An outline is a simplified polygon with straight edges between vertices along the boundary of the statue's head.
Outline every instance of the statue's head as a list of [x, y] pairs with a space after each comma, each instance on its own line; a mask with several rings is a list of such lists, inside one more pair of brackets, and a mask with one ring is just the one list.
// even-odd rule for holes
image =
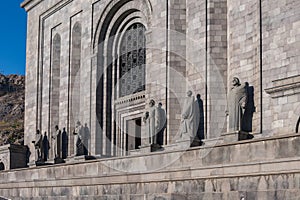
[[77, 124], [79, 127], [81, 125], [80, 121], [77, 121], [76, 125]]
[[235, 77], [233, 77], [232, 84], [234, 86], [240, 86], [241, 85], [240, 82], [239, 78]]
[[152, 107], [155, 105], [155, 102], [152, 98], [149, 103], [149, 106]]
[[191, 94], [193, 94], [191, 90], [190, 89], [187, 93], [188, 98], [189, 97], [193, 95]]

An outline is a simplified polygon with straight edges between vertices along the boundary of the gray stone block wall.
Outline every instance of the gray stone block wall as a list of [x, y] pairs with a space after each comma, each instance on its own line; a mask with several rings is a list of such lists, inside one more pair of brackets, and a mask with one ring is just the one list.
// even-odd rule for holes
[[[239, 1], [220, 1], [210, 0], [206, 3], [202, 1], [172, 1], [163, 3], [159, 0], [141, 1], [136, 0], [130, 1], [83, 1], [79, 0], [59, 1], [38, 1], [34, 0], [24, 7], [28, 10], [28, 24], [26, 86], [25, 142], [34, 153], [32, 142], [36, 128], [47, 132], [50, 137], [54, 130], [53, 115], [60, 128], [66, 127], [70, 137], [69, 144], [75, 144], [71, 135], [75, 120], [80, 120], [82, 124], [86, 123], [91, 132], [91, 141], [90, 150], [91, 154], [111, 154], [115, 149], [103, 135], [109, 128], [110, 117], [117, 119], [121, 127], [117, 127], [117, 136], [122, 139], [122, 120], [138, 117], [145, 111], [145, 103], [152, 99], [162, 103], [167, 110], [168, 121], [166, 135], [170, 144], [179, 130], [182, 101], [188, 89], [192, 89], [195, 95], [200, 92], [204, 101], [207, 137], [214, 138], [226, 131], [226, 118], [224, 112], [226, 108], [226, 91], [230, 88], [231, 78], [236, 76], [254, 86], [256, 112], [254, 116], [253, 128], [255, 133], [261, 132], [266, 135], [286, 134], [293, 131], [300, 112], [299, 106], [299, 92], [296, 87], [299, 81], [295, 79], [300, 73], [298, 68], [299, 6], [296, 2], [290, 0], [285, 3], [274, 3], [270, 8], [267, 1], [262, 1], [262, 8], [257, 0]], [[108, 60], [107, 55], [99, 56], [98, 40], [105, 17], [112, 17], [106, 22], [108, 34], [123, 12], [135, 7], [138, 11], [131, 14], [125, 19], [132, 19], [131, 23], [136, 22], [143, 23], [147, 29], [147, 43], [146, 92], [143, 106], [138, 100], [124, 115], [125, 110], [118, 110], [110, 116], [106, 116], [109, 97], [105, 86], [116, 83], [104, 72], [103, 92], [103, 106], [102, 112], [104, 124], [101, 128], [97, 118], [97, 106], [99, 106], [97, 91], [101, 74], [100, 66], [106, 66]], [[70, 105], [71, 92], [69, 75], [72, 67], [72, 28], [77, 21], [82, 24], [80, 67], [80, 77], [76, 90], [80, 91], [80, 99], [77, 100], [79, 116], [73, 117]], [[59, 93], [51, 97], [50, 73], [53, 66], [52, 42], [55, 34], [61, 35], [61, 47]], [[287, 85], [282, 89], [283, 95], [274, 97], [272, 90], [279, 85]], [[114, 16], [109, 16], [111, 8], [123, 4]], [[59, 102], [58, 108], [48, 108], [54, 101]], [[117, 99], [113, 99], [111, 103], [113, 111], [116, 107]], [[69, 155], [74, 154], [74, 148], [70, 146]], [[287, 88], [291, 79], [294, 89]], [[113, 90], [111, 95], [117, 94], [117, 90]], [[262, 50], [260, 40], [262, 30]], [[139, 111], [133, 110], [134, 106], [138, 107]], [[271, 91], [271, 95], [264, 90]], [[262, 65], [260, 65], [262, 55]]]
[[[159, 198], [168, 200], [175, 199], [239, 199], [243, 197], [250, 199], [286, 199], [299, 198], [299, 192], [300, 186], [298, 181], [300, 176], [298, 155], [300, 155], [299, 136], [289, 135], [275, 138], [263, 139], [227, 144], [216, 145], [215, 147], [201, 147], [190, 149], [186, 151], [174, 151], [153, 153], [141, 156], [132, 156], [120, 158], [114, 158], [54, 166], [45, 166], [7, 172], [0, 172], [0, 196], [16, 199], [94, 199], [145, 199], [150, 200]], [[282, 148], [282, 146], [288, 146], [293, 148]]]
[[[297, 80], [300, 73], [299, 46], [300, 37], [299, 33], [300, 27], [300, 6], [298, 2], [290, 0], [284, 1], [278, 1], [275, 3], [265, 0], [262, 1], [263, 46], [263, 89], [271, 89], [278, 86], [280, 90], [276, 96], [264, 93], [263, 104], [263, 108], [265, 112], [263, 116], [263, 123], [265, 132], [269, 135], [276, 134], [285, 134], [288, 132], [294, 132], [297, 120], [300, 115], [300, 101], [299, 86], [297, 86], [298, 81]], [[287, 84], [293, 87], [286, 87]]]
[[257, 133], [261, 132], [261, 98], [262, 100], [261, 91], [262, 93], [261, 84], [261, 74], [262, 70], [260, 64], [260, 8], [259, 1], [253, 0], [248, 0], [244, 1], [240, 0], [235, 0], [233, 1], [228, 1], [228, 77], [227, 75], [228, 83], [228, 88], [231, 88], [231, 81], [234, 76], [236, 76], [240, 79], [241, 83], [248, 82], [252, 86], [254, 86], [254, 98], [256, 109], [253, 119], [253, 132]]

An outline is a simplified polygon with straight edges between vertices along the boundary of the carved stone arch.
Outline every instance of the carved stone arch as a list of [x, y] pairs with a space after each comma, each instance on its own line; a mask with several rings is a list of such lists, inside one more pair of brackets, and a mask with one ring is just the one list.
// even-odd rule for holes
[[129, 2], [134, 2], [134, 5], [130, 8], [132, 9], [136, 9], [143, 13], [145, 16], [147, 22], [147, 26], [150, 27], [153, 9], [150, 1], [148, 0], [126, 0], [122, 1], [116, 0], [112, 0], [106, 7], [102, 13], [100, 17], [96, 26], [96, 30], [94, 34], [92, 43], [93, 45], [93, 49], [96, 50], [97, 44], [99, 44], [101, 41], [99, 36], [101, 35], [101, 31], [107, 28], [103, 27], [107, 24], [111, 24], [110, 23], [108, 19], [112, 18], [119, 9]]
[[[113, 41], [111, 37], [115, 36], [120, 25], [128, 16], [134, 13], [140, 13], [140, 17], [144, 18], [145, 21], [148, 21], [143, 13], [145, 13], [147, 9], [144, 4], [141, 4], [141, 1], [133, 0], [128, 0], [119, 2], [119, 7], [115, 7], [109, 11], [103, 20], [99, 20], [102, 25], [100, 25], [101, 29], [99, 29], [99, 39], [97, 42], [98, 46], [97, 47], [98, 52], [97, 55], [97, 84], [96, 97], [97, 95], [96, 104], [96, 110], [99, 126], [97, 126], [98, 141], [95, 142], [99, 145], [96, 148], [96, 152], [103, 154], [111, 155], [112, 127], [114, 122], [112, 121], [113, 115], [113, 107], [112, 103], [113, 99], [113, 87], [115, 86], [113, 82], [113, 56], [112, 52], [113, 46]], [[104, 149], [104, 153], [100, 151]]]
[[145, 27], [147, 31], [148, 29], [148, 28], [145, 23], [143, 19], [141, 18], [135, 17], [131, 17], [133, 18], [129, 18], [127, 22], [126, 20], [126, 23], [123, 23], [120, 27], [118, 31], [118, 34], [115, 41], [114, 46], [114, 50], [118, 51], [113, 53], [118, 53], [118, 52], [120, 48], [121, 43], [120, 39], [124, 36], [125, 32], [124, 30], [127, 30], [132, 24], [137, 23], [143, 24]]
[[[148, 25], [146, 20], [143, 16], [141, 12], [134, 12], [132, 13], [125, 17], [127, 18], [122, 19], [122, 22], [118, 24], [118, 27], [115, 34], [114, 41], [113, 55], [115, 55], [115, 47], [118, 42], [117, 42], [121, 34], [122, 34], [125, 27], [129, 22], [130, 24], [132, 20], [138, 19], [140, 23], [142, 23], [146, 28], [148, 31]], [[108, 34], [111, 35], [111, 34], [112, 33]]]
[[145, 26], [145, 21], [137, 14], [139, 13], [133, 13], [124, 20], [120, 25], [117, 31], [117, 33], [114, 39], [113, 50], [113, 55], [115, 55], [115, 57], [118, 53], [119, 42], [120, 38], [124, 33], [123, 29], [124, 30], [127, 30], [124, 28], [128, 26], [127, 25], [132, 23], [133, 21], [141, 23], [147, 28], [145, 29], [148, 29], [147, 26]]

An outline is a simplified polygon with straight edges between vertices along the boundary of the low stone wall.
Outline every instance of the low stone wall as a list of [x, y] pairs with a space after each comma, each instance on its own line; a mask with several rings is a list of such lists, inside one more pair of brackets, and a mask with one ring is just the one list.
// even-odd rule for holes
[[172, 199], [177, 200], [193, 199], [197, 200], [202, 199], [250, 199], [300, 199], [300, 138], [297, 134], [288, 136], [258, 139], [228, 144], [217, 145], [213, 147], [204, 147], [192, 148], [185, 151], [176, 151], [152, 153], [147, 155], [104, 159], [51, 166], [0, 172], [0, 196], [16, 199], [129, 199], [136, 200], [147, 199]]
[[27, 166], [27, 148], [26, 146], [10, 144], [9, 145], [5, 145], [0, 147], [0, 163], [3, 163], [4, 167], [4, 169], [8, 170], [11, 169], [23, 168]]

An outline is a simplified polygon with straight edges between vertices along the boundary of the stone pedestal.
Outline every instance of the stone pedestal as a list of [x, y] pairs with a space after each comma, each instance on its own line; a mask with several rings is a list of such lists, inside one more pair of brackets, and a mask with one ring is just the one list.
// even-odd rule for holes
[[219, 138], [206, 139], [202, 141], [204, 146], [212, 147], [218, 144], [224, 143], [223, 142], [223, 138], [221, 137], [217, 137]]
[[60, 164], [65, 163], [65, 160], [61, 158], [58, 157], [54, 159], [54, 164]]
[[137, 149], [129, 151], [130, 156], [131, 155], [134, 155], [147, 154], [151, 152], [161, 151], [165, 149], [164, 148], [158, 144], [151, 144], [153, 145], [148, 144], [146, 145], [139, 146], [139, 149]]
[[177, 141], [173, 144], [168, 145], [164, 146], [164, 149], [167, 151], [180, 150], [184, 150], [190, 148], [191, 144], [191, 139], [185, 139], [183, 140], [175, 140]]
[[138, 147], [141, 149], [137, 150], [132, 150], [135, 151], [136, 151], [140, 153], [140, 154], [144, 154], [152, 152], [151, 151], [151, 145], [149, 144], [145, 145], [142, 145]]
[[80, 156], [76, 156], [68, 157], [69, 158], [65, 159], [66, 163], [82, 162], [85, 162], [87, 160], [94, 160], [102, 158], [104, 158], [103, 156], [99, 155], [91, 156], [93, 155], [84, 155]]
[[248, 133], [249, 132], [239, 131], [234, 131], [236, 132], [226, 133], [222, 135], [223, 139], [224, 142], [226, 143], [230, 142], [234, 142], [244, 140], [253, 139], [254, 136], [253, 135]]

